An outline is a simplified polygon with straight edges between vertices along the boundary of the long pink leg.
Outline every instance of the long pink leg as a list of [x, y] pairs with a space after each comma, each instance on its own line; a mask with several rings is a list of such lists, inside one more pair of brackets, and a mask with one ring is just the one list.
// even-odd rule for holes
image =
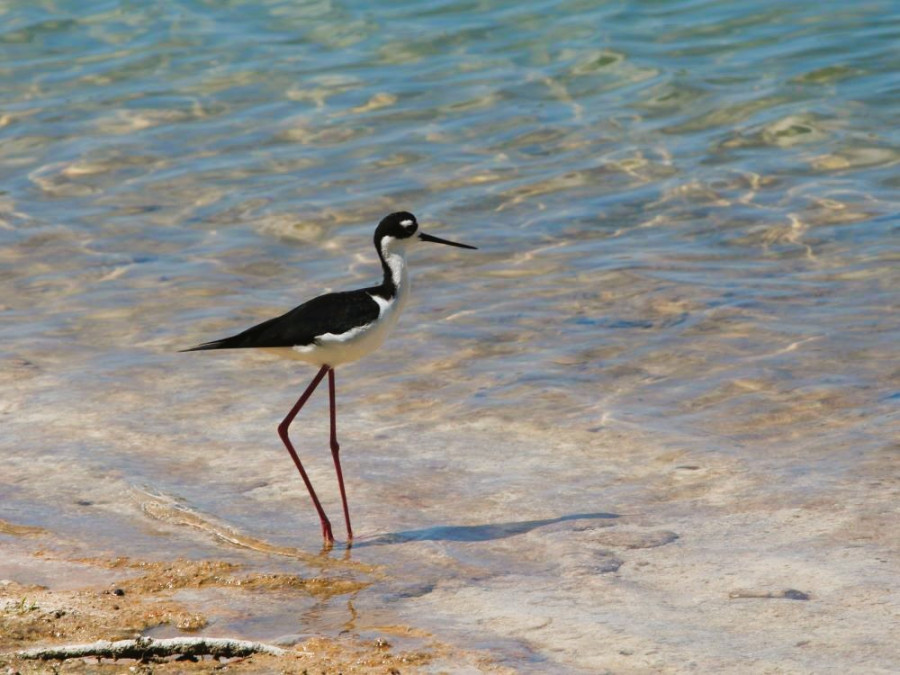
[[291, 456], [308, 490], [321, 521], [323, 538], [330, 543], [334, 541], [330, 523], [324, 511], [308, 476], [301, 463], [299, 458], [288, 437], [288, 428], [300, 410], [312, 394], [330, 368], [323, 365], [299, 399], [278, 427], [278, 433]]
[[337, 440], [336, 425], [336, 408], [335, 377], [334, 368], [328, 370], [329, 378], [330, 420], [330, 444], [336, 472], [338, 480], [344, 515], [347, 528], [348, 540], [352, 540], [353, 538], [349, 513], [339, 455], [340, 448]]

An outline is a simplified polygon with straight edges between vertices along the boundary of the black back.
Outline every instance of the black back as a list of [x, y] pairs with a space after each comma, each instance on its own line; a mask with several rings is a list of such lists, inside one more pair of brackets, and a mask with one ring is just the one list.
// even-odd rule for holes
[[281, 316], [268, 320], [231, 337], [205, 343], [183, 351], [241, 348], [263, 348], [304, 346], [313, 344], [317, 337], [327, 333], [340, 334], [375, 321], [379, 315], [379, 307], [369, 294], [377, 291], [380, 287], [327, 294], [312, 299]]
[[329, 333], [338, 335], [373, 322], [379, 317], [380, 309], [372, 294], [387, 299], [394, 297], [396, 288], [381, 248], [383, 238], [387, 236], [402, 240], [414, 236], [419, 227], [414, 215], [405, 211], [390, 214], [381, 220], [375, 231], [374, 242], [384, 270], [384, 280], [381, 285], [364, 289], [326, 294], [312, 299], [282, 315], [254, 326], [234, 336], [208, 342], [183, 351], [241, 348], [269, 348], [313, 345], [318, 336]]

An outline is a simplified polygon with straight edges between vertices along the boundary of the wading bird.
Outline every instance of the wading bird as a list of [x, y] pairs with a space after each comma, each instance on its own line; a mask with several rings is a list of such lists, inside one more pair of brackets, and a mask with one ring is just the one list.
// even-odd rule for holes
[[320, 519], [323, 537], [328, 545], [334, 541], [331, 526], [308, 476], [288, 436], [288, 430], [292, 422], [327, 373], [329, 380], [330, 416], [330, 442], [349, 540], [353, 537], [340, 461], [336, 430], [335, 367], [357, 360], [378, 349], [395, 324], [409, 297], [410, 285], [406, 256], [409, 248], [421, 242], [431, 242], [469, 249], [476, 247], [444, 240], [419, 231], [415, 216], [407, 212], [395, 212], [383, 218], [375, 230], [374, 244], [382, 265], [384, 276], [380, 285], [350, 291], [330, 293], [316, 297], [280, 316], [261, 323], [233, 336], [204, 343], [184, 351], [250, 348], [263, 349], [283, 357], [298, 360], [321, 366], [317, 374], [278, 427], [278, 433], [291, 456], [306, 486]]

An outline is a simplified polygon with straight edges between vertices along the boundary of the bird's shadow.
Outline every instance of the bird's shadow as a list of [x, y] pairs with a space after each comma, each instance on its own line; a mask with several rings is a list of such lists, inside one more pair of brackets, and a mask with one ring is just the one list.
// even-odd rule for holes
[[566, 515], [554, 518], [480, 525], [440, 526], [384, 534], [360, 541], [354, 541], [352, 545], [353, 549], [371, 546], [387, 545], [421, 541], [480, 542], [506, 538], [532, 531], [537, 528], [572, 520], [613, 519], [620, 518], [618, 514], [602, 512], [580, 513]]

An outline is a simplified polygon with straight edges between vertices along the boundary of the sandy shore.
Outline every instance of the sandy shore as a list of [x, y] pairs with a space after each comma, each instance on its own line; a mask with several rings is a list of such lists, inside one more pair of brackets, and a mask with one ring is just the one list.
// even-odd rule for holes
[[[831, 475], [803, 476], [798, 459], [760, 448], [750, 465], [742, 456], [692, 449], [687, 439], [635, 431], [573, 434], [556, 441], [533, 430], [519, 435], [496, 424], [469, 426], [462, 435], [440, 425], [423, 434], [404, 468], [410, 479], [386, 504], [370, 493], [359, 516], [364, 534], [378, 519], [397, 523], [394, 532], [363, 535], [353, 548], [322, 555], [231, 530], [223, 522], [148, 493], [123, 513], [174, 556], [139, 554], [147, 549], [136, 528], [116, 549], [135, 552], [128, 557], [85, 556], [89, 541], [67, 542], [58, 532], [10, 522], [0, 523], [4, 554], [0, 562], [0, 664], [19, 672], [43, 672], [46, 665], [14, 658], [14, 652], [34, 647], [137, 637], [206, 636], [260, 641], [288, 649], [283, 656], [256, 655], [228, 661], [228, 668], [240, 672], [340, 672], [889, 673], [900, 658], [896, 641], [896, 484], [886, 472], [891, 459], [884, 455]], [[455, 492], [438, 493], [431, 479], [436, 460], [454, 454], [478, 490], [463, 501]], [[473, 448], [516, 447], [520, 462], [540, 462], [541, 471], [504, 477], [487, 457], [480, 462]], [[121, 672], [121, 666], [80, 659], [65, 662], [63, 672]], [[155, 673], [217, 668], [223, 662], [149, 664]], [[604, 473], [584, 473], [568, 459], [583, 451]], [[440, 514], [465, 514], [471, 508], [474, 517], [435, 527]]]
[[[295, 575], [248, 573], [235, 564], [221, 561], [190, 561], [179, 558], [165, 563], [124, 559], [66, 559], [19, 544], [9, 551], [0, 566], [7, 575], [18, 567], [20, 579], [45, 575], [55, 580], [48, 585], [27, 583], [11, 578], [0, 578], [0, 668], [9, 673], [122, 673], [124, 668], [133, 673], [184, 673], [221, 671], [243, 673], [418, 673], [426, 666], [440, 668], [441, 662], [469, 663], [480, 670], [502, 671], [491, 666], [488, 659], [455, 650], [424, 631], [401, 625], [383, 625], [377, 637], [342, 636], [330, 638], [306, 635], [288, 635], [276, 640], [281, 655], [260, 653], [239, 657], [180, 657], [176, 655], [145, 660], [80, 657], [63, 660], [25, 658], [21, 653], [35, 649], [134, 639], [144, 635], [191, 637], [217, 632], [208, 630], [223, 613], [234, 612], [236, 607], [262, 606], [276, 594], [281, 598], [328, 599], [353, 596], [368, 584], [337, 577], [303, 578]], [[28, 540], [41, 534], [39, 529], [0, 521], [0, 533]], [[397, 642], [418, 648], [396, 647]]]

